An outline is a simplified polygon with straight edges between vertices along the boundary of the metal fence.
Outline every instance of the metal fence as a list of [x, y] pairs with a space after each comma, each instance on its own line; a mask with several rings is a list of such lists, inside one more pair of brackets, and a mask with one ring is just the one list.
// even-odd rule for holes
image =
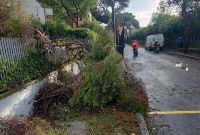
[[[37, 46], [38, 45], [36, 40], [32, 39], [16, 38], [14, 38], [0, 37], [0, 64], [1, 64], [6, 60], [8, 64], [6, 65], [9, 66], [11, 63], [16, 62], [17, 62], [26, 55], [27, 55], [30, 49], [35, 49]], [[5, 78], [6, 74], [1, 71], [0, 72], [0, 76], [1, 78]], [[8, 68], [10, 67], [6, 67]]]

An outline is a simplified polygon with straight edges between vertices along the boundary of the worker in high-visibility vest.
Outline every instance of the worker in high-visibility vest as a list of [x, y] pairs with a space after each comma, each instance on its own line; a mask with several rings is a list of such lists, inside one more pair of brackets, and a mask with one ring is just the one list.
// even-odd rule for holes
[[138, 56], [138, 52], [139, 44], [138, 40], [134, 40], [133, 43], [133, 57], [137, 57]]

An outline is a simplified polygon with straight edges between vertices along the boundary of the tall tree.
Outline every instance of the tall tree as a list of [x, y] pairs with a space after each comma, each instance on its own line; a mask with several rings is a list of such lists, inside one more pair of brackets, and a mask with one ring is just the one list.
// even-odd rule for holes
[[135, 16], [131, 15], [133, 14], [131, 13], [125, 12], [127, 13], [120, 13], [116, 14], [116, 19], [118, 23], [123, 22], [124, 24], [127, 28], [131, 28], [131, 26], [138, 29], [139, 27], [140, 29], [140, 26], [138, 20], [135, 19]]
[[174, 11], [173, 7], [170, 7], [166, 1], [167, 0], [161, 0], [159, 3], [159, 7], [157, 8], [157, 12], [160, 14], [170, 14], [174, 12]]
[[171, 6], [177, 6], [180, 10], [180, 14], [182, 18], [183, 25], [186, 27], [187, 20], [188, 14], [189, 11], [196, 5], [200, 5], [200, 1], [198, 0], [167, 0], [168, 4]]
[[48, 6], [52, 8], [57, 11], [60, 11], [65, 17], [70, 19], [72, 23], [75, 23], [78, 28], [79, 24], [79, 20], [82, 15], [87, 14], [90, 9], [96, 6], [97, 2], [97, 0], [36, 0], [41, 3], [45, 6]]
[[[199, 38], [196, 38], [196, 34], [197, 34], [198, 34], [197, 37], [199, 36], [199, 32], [200, 31], [196, 32], [198, 28], [199, 24], [198, 17], [199, 19], [200, 10], [199, 12], [200, 6], [200, 1], [198, 0], [169, 0], [167, 1], [170, 6], [174, 6], [174, 5], [180, 9], [180, 15], [182, 19], [182, 23], [184, 27], [183, 26], [185, 35], [186, 36], [188, 41], [189, 41], [193, 38], [195, 37], [196, 40], [199, 40]], [[200, 42], [196, 43], [196, 44], [200, 44], [198, 43]], [[196, 33], [195, 35], [194, 32]], [[191, 36], [192, 34], [192, 37]]]
[[92, 9], [91, 12], [93, 16], [94, 16], [96, 20], [101, 22], [107, 24], [109, 23], [111, 14], [110, 14], [109, 10], [104, 10], [104, 11], [96, 7], [97, 8]]
[[112, 26], [114, 30], [114, 14], [118, 13], [122, 11], [127, 7], [128, 7], [128, 5], [130, 1], [131, 0], [99, 0], [98, 7], [99, 8], [103, 11], [109, 11], [108, 9], [110, 6], [111, 10]]

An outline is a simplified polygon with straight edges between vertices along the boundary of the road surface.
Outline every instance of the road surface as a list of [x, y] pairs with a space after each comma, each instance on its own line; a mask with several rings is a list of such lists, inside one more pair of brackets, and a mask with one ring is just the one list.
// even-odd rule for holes
[[[154, 131], [156, 135], [200, 135], [200, 61], [183, 58], [177, 56], [173, 56], [164, 54], [155, 54], [151, 52], [147, 52], [142, 48], [139, 49], [139, 54], [138, 58], [133, 58], [132, 49], [130, 46], [126, 46], [125, 51], [124, 61], [127, 66], [129, 71], [137, 77], [144, 83], [149, 100], [151, 114], [154, 127]], [[153, 113], [165, 113], [163, 115]], [[169, 114], [173, 112], [175, 114]]]

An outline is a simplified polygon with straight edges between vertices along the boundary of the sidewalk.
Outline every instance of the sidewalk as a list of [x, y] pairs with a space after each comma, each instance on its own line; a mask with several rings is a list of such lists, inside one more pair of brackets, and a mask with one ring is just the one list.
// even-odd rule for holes
[[162, 52], [167, 53], [168, 53], [168, 54], [181, 56], [193, 59], [200, 60], [200, 50], [193, 49], [189, 49], [189, 52], [187, 53], [182, 53], [176, 50], [168, 50]]

